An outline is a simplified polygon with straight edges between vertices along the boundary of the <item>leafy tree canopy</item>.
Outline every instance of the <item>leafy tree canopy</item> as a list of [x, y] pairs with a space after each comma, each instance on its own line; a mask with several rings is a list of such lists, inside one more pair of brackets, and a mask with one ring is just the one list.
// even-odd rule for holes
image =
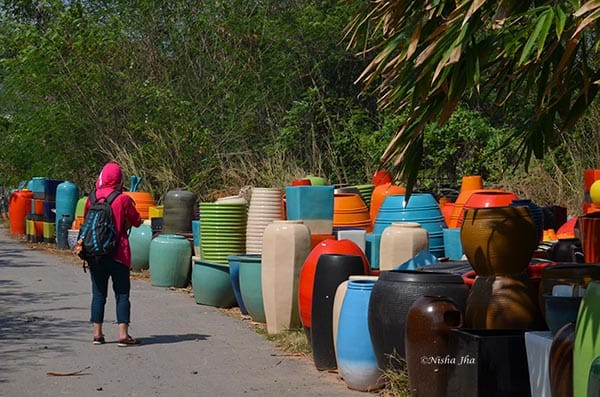
[[403, 0], [387, 1], [370, 1], [346, 29], [350, 46], [372, 59], [358, 79], [366, 89], [377, 89], [380, 107], [408, 115], [389, 144], [382, 157], [383, 165], [393, 166], [397, 173], [406, 180], [408, 187], [414, 186], [423, 156], [424, 131], [427, 125], [445, 125], [461, 100], [475, 98], [497, 109], [507, 108], [526, 99], [534, 105], [525, 122], [518, 124], [506, 143], [515, 142], [519, 161], [527, 166], [532, 156], [542, 158], [546, 150], [554, 146], [560, 131], [568, 130], [582, 116], [597, 94], [600, 75], [600, 63], [598, 57], [598, 18], [600, 14], [600, 1], [454, 0]]

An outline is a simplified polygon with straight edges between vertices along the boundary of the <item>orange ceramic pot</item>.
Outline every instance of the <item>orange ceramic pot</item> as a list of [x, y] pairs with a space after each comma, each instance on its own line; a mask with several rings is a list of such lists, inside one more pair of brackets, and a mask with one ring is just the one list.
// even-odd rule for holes
[[502, 207], [471, 209], [466, 209], [461, 230], [461, 241], [464, 253], [478, 276], [503, 275], [510, 275], [524, 272], [527, 268], [538, 243], [537, 232], [528, 207], [521, 206], [517, 207]]
[[365, 255], [362, 250], [357, 244], [350, 240], [340, 240], [328, 239], [319, 243], [313, 248], [304, 262], [301, 269], [298, 284], [298, 306], [301, 321], [308, 338], [310, 339], [311, 316], [314, 280], [316, 267], [319, 257], [324, 254], [335, 254], [358, 255], [362, 257], [364, 268], [364, 274], [370, 274], [370, 265]]
[[9, 208], [8, 206], [9, 215], [10, 233], [13, 235], [21, 235], [26, 234], [26, 225], [25, 218], [31, 211], [31, 204], [33, 197], [33, 192], [29, 190], [16, 190], [11, 193], [9, 197]]
[[461, 188], [461, 192], [471, 190], [480, 190], [484, 188], [483, 185], [483, 181], [481, 176], [479, 175], [472, 175], [468, 176], [464, 176], [462, 179]]
[[379, 185], [375, 186], [371, 196], [370, 216], [373, 223], [375, 220], [380, 207], [387, 196], [390, 195], [405, 194], [406, 188], [395, 185], [391, 183], [386, 183]]
[[371, 220], [369, 210], [360, 196], [361, 195], [348, 193], [338, 193], [334, 195], [334, 203], [333, 226], [338, 227], [362, 227], [370, 231], [371, 229]]
[[131, 197], [134, 201], [136, 208], [140, 214], [142, 219], [149, 219], [149, 207], [155, 206], [155, 202], [151, 193], [149, 192], [125, 192], [125, 194]]

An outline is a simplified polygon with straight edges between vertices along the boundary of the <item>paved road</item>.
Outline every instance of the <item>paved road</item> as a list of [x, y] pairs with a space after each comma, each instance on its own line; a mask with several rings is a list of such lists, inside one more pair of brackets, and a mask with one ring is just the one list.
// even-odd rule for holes
[[[89, 275], [67, 257], [36, 249], [36, 244], [26, 244], [11, 238], [7, 228], [0, 226], [0, 396], [120, 396], [348, 396], [364, 396], [369, 394], [349, 390], [336, 374], [317, 371], [309, 358], [287, 356], [242, 321], [225, 315], [215, 308], [196, 304], [193, 298], [181, 292], [152, 286], [148, 281], [134, 281], [132, 288], [132, 315], [131, 334], [143, 341], [140, 346], [121, 348], [114, 342], [118, 335], [112, 295], [107, 302], [105, 333], [110, 343], [99, 346], [91, 344], [92, 331], [89, 319], [90, 288]], [[48, 376], [48, 372], [67, 373], [81, 371], [77, 376]]]

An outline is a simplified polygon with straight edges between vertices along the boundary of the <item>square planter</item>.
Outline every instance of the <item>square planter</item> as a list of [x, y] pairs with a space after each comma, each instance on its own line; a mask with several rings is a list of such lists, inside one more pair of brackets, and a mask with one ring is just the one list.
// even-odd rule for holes
[[524, 334], [526, 330], [486, 329], [453, 329], [449, 335], [449, 347], [448, 351], [450, 363], [447, 395], [488, 397], [530, 396], [530, 385], [526, 350]]
[[286, 200], [286, 216], [288, 220], [302, 220], [309, 228], [312, 234], [331, 234], [333, 229], [334, 197], [334, 186], [289, 186], [285, 188]]

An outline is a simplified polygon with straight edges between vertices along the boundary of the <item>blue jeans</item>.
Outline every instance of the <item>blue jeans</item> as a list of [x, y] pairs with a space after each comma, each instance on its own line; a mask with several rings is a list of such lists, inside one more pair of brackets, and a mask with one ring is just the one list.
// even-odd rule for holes
[[99, 263], [90, 266], [90, 271], [92, 288], [91, 319], [91, 323], [103, 323], [105, 304], [107, 299], [109, 278], [112, 278], [112, 284], [116, 302], [116, 311], [117, 323], [130, 323], [130, 302], [129, 298], [131, 285], [130, 280], [130, 271], [127, 267], [111, 258], [108, 258]]

